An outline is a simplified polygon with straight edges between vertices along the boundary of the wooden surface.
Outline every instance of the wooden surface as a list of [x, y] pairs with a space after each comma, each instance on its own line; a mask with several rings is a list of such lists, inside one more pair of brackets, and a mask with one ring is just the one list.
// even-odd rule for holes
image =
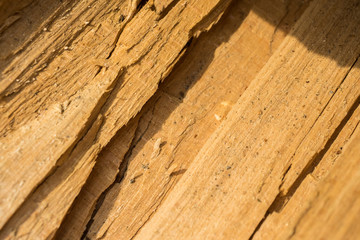
[[106, 1], [50, 1], [46, 3], [34, 0], [21, 3], [5, 1], [0, 5], [0, 127], [0, 239], [291, 239], [358, 239], [360, 232], [359, 172], [360, 72], [360, 27], [360, 6], [356, 0], [252, 0], [232, 1], [228, 0]]
[[[147, 129], [142, 138], [134, 147], [130, 156], [125, 160], [129, 162], [126, 174], [121, 182], [114, 185], [108, 190], [107, 197], [99, 209], [90, 228], [88, 236], [101, 238], [105, 232], [107, 238], [116, 238], [120, 237], [131, 238], [147, 220], [167, 195], [189, 166], [194, 158], [211, 134], [225, 118], [228, 112], [237, 99], [245, 90], [255, 75], [271, 56], [269, 45], [275, 27], [259, 17], [254, 11], [249, 12], [254, 6], [249, 3], [238, 2], [233, 4], [226, 17], [208, 33], [204, 34], [193, 47], [188, 54], [160, 88], [160, 92], [153, 97], [154, 102], [142, 117], [139, 131]], [[226, 69], [219, 71], [218, 66], [225, 62], [229, 62]], [[258, 44], [256, 49], [249, 50], [253, 44], [251, 40], [256, 39]], [[159, 141], [162, 146], [160, 151], [155, 149]], [[273, 22], [279, 21], [283, 16], [279, 15]], [[138, 177], [135, 183], [130, 182], [134, 177]], [[265, 5], [261, 3], [255, 7], [261, 8]], [[207, 63], [204, 59], [209, 59]]]
[[[357, 8], [348, 8], [349, 1], [335, 1], [331, 4], [327, 1], [318, 1], [313, 3], [298, 22], [293, 34], [301, 34], [307, 42], [302, 43], [290, 34], [283, 42], [280, 49], [275, 53], [231, 110], [226, 119], [203, 147], [189, 168], [161, 206], [137, 235], [138, 239], [169, 238], [177, 237], [182, 239], [196, 237], [209, 239], [224, 238], [249, 238], [252, 234], [274, 200], [285, 180], [297, 149], [319, 118], [322, 112], [327, 112], [332, 100], [339, 94], [344, 99], [348, 91], [337, 91], [344, 84], [349, 84], [354, 87], [359, 87], [358, 76], [352, 78], [347, 76], [359, 54], [357, 41], [351, 35], [358, 29], [356, 23], [347, 27], [348, 32], [342, 31], [342, 35], [336, 34], [331, 35], [326, 32], [323, 25], [335, 20], [342, 21], [344, 17], [353, 18]], [[339, 67], [336, 61], [309, 51], [304, 45], [310, 45], [314, 48], [322, 48], [325, 36], [327, 41], [336, 42], [342, 39], [348, 43], [333, 50], [338, 54], [344, 54], [341, 59], [348, 67]], [[337, 8], [337, 13], [343, 18], [335, 18], [330, 8]], [[321, 136], [329, 128], [317, 128], [317, 134]], [[356, 99], [352, 102], [345, 102], [349, 109]], [[314, 21], [319, 23], [318, 29], [314, 25]], [[333, 22], [332, 26], [342, 25]], [[342, 110], [346, 111], [346, 107], [341, 106]], [[226, 203], [226, 207], [219, 207]], [[312, 19], [306, 15], [311, 14]], [[347, 88], [351, 91], [355, 88]]]
[[[2, 231], [6, 234], [38, 236], [33, 225], [34, 221], [32, 217], [42, 216], [37, 223], [43, 235], [52, 235], [81, 188], [72, 189], [72, 181], [79, 183], [79, 188], [84, 183], [92, 168], [92, 164], [97, 153], [94, 149], [98, 149], [105, 145], [121, 126], [137, 113], [150, 96], [155, 92], [159, 82], [165, 77], [181, 54], [189, 39], [195, 34], [206, 29], [210, 20], [217, 18], [229, 1], [211, 1], [195, 2], [180, 3], [160, 21], [157, 20], [158, 14], [144, 7], [124, 29], [117, 42], [119, 46], [114, 50], [112, 38], [106, 45], [103, 38], [97, 37], [97, 31], [105, 30], [111, 32], [106, 25], [96, 22], [96, 16], [105, 18], [105, 22], [113, 15], [120, 17], [117, 9], [126, 7], [125, 2], [109, 3], [95, 1], [91, 3], [80, 2], [66, 11], [63, 18], [60, 13], [58, 20], [52, 23], [53, 28], [47, 27], [48, 32], [41, 29], [38, 38], [31, 43], [32, 48], [26, 48], [18, 54], [14, 53], [14, 60], [3, 70], [2, 92], [3, 102], [0, 122], [3, 127], [1, 143], [1, 196], [2, 202], [0, 211], [2, 218], [1, 227], [31, 193], [31, 199], [40, 199], [41, 204], [37, 203], [37, 211], [29, 212], [24, 204], [20, 207], [29, 214], [25, 216], [19, 211]], [[77, 152], [78, 142], [86, 132], [97, 126], [94, 121], [99, 114], [105, 116], [89, 146], [79, 147], [85, 162], [78, 163], [87, 166], [69, 182], [62, 181], [53, 173], [57, 165], [67, 166], [61, 162], [69, 162], [71, 166], [75, 160], [71, 158], [71, 152]], [[45, 187], [45, 193], [41, 193], [40, 186], [50, 174], [56, 183], [61, 182], [64, 186]], [[68, 200], [61, 207], [56, 197], [62, 196], [54, 191], [68, 189]], [[49, 204], [53, 204], [61, 208], [63, 212], [56, 219], [52, 218], [52, 208], [48, 208]], [[86, 49], [91, 47], [91, 42], [96, 42], [95, 53]], [[24, 96], [36, 93], [35, 97], [24, 102]], [[43, 199], [43, 195], [50, 196], [50, 192], [54, 193], [55, 199]], [[73, 25], [69, 18], [83, 18]], [[76, 38], [67, 43], [66, 33]], [[89, 61], [81, 61], [85, 58], [96, 61], [88, 67]], [[49, 232], [43, 231], [41, 226], [47, 224]], [[113, 36], [117, 35], [115, 23], [113, 24]], [[56, 50], [45, 49], [51, 43]], [[19, 163], [26, 165], [26, 168], [18, 168]], [[50, 93], [52, 100], [45, 101]], [[87, 9], [85, 14], [78, 8]], [[108, 51], [108, 56], [100, 57]], [[60, 51], [60, 56], [53, 56]], [[66, 70], [73, 65], [77, 67]], [[65, 21], [69, 26], [60, 23]], [[49, 77], [53, 82], [46, 81]], [[105, 16], [107, 11], [111, 16]], [[49, 225], [54, 220], [53, 227]], [[105, 4], [109, 9], [103, 8]], [[66, 31], [60, 29], [67, 27]]]

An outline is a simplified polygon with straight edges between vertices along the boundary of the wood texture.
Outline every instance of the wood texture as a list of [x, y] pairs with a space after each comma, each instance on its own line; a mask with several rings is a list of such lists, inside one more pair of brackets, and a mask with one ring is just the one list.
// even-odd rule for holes
[[[307, 239], [315, 235], [320, 239], [356, 239], [359, 235], [359, 230], [358, 223], [360, 214], [359, 189], [359, 160], [360, 156], [359, 131], [357, 131], [350, 143], [343, 156], [338, 161], [338, 163], [329, 176], [318, 189], [314, 199], [310, 200], [310, 205], [304, 212], [293, 233], [292, 239]], [[339, 226], [339, 219], [343, 219], [341, 228]], [[309, 181], [307, 178], [306, 185]], [[323, 227], [325, 223], [327, 227]]]
[[[359, 128], [357, 128], [348, 143], [343, 152], [338, 158], [335, 165], [327, 175], [319, 181], [313, 174], [307, 176], [287, 205], [280, 213], [268, 217], [262, 227], [256, 235], [254, 239], [270, 239], [274, 237], [277, 239], [311, 239], [313, 235], [318, 239], [357, 239], [359, 235], [358, 219], [360, 210], [359, 207], [359, 158], [360, 154], [359, 143]], [[314, 173], [321, 171], [319, 167]], [[344, 220], [339, 223], [339, 219]]]
[[360, 210], [359, 196], [360, 52], [360, 3], [356, 0], [165, 0], [151, 0], [17, 1], [4, 0], [0, 4], [0, 239], [357, 239], [360, 232], [358, 225]]
[[[359, 107], [360, 101], [358, 101], [356, 107], [348, 112], [349, 116], [344, 120], [348, 120], [339, 133], [335, 132], [337, 138], [331, 138], [328, 145], [330, 146], [324, 154], [320, 161], [314, 161], [313, 165], [308, 168], [306, 177], [302, 181], [297, 184], [297, 188], [292, 189], [288, 195], [278, 199], [278, 205], [274, 205], [272, 211], [267, 217], [259, 229], [254, 236], [254, 239], [289, 239], [295, 234], [299, 223], [305, 212], [309, 210], [312, 204], [315, 203], [314, 198], [319, 192], [320, 185], [329, 178], [329, 174], [342, 174], [345, 176], [343, 171], [340, 166], [350, 161], [356, 163], [356, 161], [344, 154], [344, 148], [348, 143], [350, 138], [354, 144], [359, 140], [354, 140], [359, 137], [360, 109]], [[357, 234], [346, 236], [332, 236], [333, 239], [347, 239], [356, 238]], [[341, 188], [345, 188], [348, 184], [352, 184], [352, 181], [340, 182]], [[323, 210], [335, 210], [343, 207], [327, 206]], [[327, 231], [331, 232], [329, 227], [324, 228], [318, 227], [317, 230]], [[334, 230], [345, 229], [346, 225], [339, 227], [335, 227]], [[355, 192], [352, 197], [358, 198], [359, 194]], [[351, 179], [351, 176], [346, 176], [347, 180]], [[332, 239], [328, 235], [325, 239]], [[320, 200], [323, 196], [318, 196]], [[318, 219], [316, 215], [313, 219]], [[341, 191], [339, 188], [335, 191]], [[359, 69], [354, 70], [359, 72]], [[354, 167], [355, 171], [358, 168]], [[348, 217], [341, 217], [345, 219]], [[340, 195], [339, 193], [336, 197]]]
[[[106, 31], [109, 35], [109, 30], [105, 24], [108, 19], [119, 17], [118, 10], [126, 3], [120, 2], [109, 4], [104, 1], [80, 2], [68, 10], [49, 27], [50, 32], [38, 31], [36, 40], [32, 40], [31, 47], [15, 55], [12, 62], [4, 69], [2, 77], [2, 93], [3, 101], [1, 117], [1, 175], [1, 226], [17, 211], [17, 213], [2, 231], [6, 234], [36, 236], [31, 216], [42, 216], [36, 221], [39, 226], [46, 224], [51, 235], [59, 225], [61, 220], [80, 189], [71, 192], [72, 196], [61, 207], [55, 198], [42, 201], [37, 210], [29, 213], [25, 205], [16, 210], [31, 193], [31, 198], [39, 199], [42, 194], [39, 186], [49, 174], [58, 182], [57, 177], [51, 172], [56, 171], [56, 167], [66, 161], [71, 162], [71, 152], [81, 151], [88, 167], [74, 177], [74, 181], [83, 185], [92, 168], [91, 164], [98, 153], [93, 151], [106, 145], [120, 127], [127, 123], [140, 109], [156, 90], [159, 82], [167, 75], [179, 57], [190, 38], [205, 30], [218, 18], [230, 1], [189, 1], [179, 4], [160, 21], [157, 20], [158, 15], [145, 7], [123, 28], [115, 49], [111, 42], [102, 42], [101, 46], [96, 37], [97, 31]], [[92, 143], [88, 147], [77, 150], [78, 142], [88, 130], [96, 127], [93, 122], [98, 114], [102, 114], [104, 118]], [[44, 207], [54, 203], [64, 210], [53, 225], [49, 224], [53, 209]], [[84, 49], [79, 45], [95, 43], [95, 53], [88, 50], [84, 56]], [[73, 182], [61, 182], [59, 189], [69, 189]], [[94, 57], [95, 62], [90, 66], [81, 59]], [[66, 33], [73, 37], [71, 42], [62, 34], [67, 27]], [[56, 189], [46, 188], [46, 195], [51, 195]], [[36, 96], [24, 102], [25, 96], [35, 94]], [[90, 22], [100, 29], [89, 28]], [[21, 211], [26, 211], [30, 216], [22, 216]], [[26, 168], [18, 168], [19, 163], [26, 165]], [[68, 71], [69, 64], [77, 66]], [[50, 93], [52, 100], [46, 101]], [[50, 43], [55, 47], [47, 48]], [[54, 80], [43, 83], [49, 78]], [[18, 229], [20, 221], [22, 230]], [[74, 24], [69, 18], [76, 20]], [[96, 17], [103, 18], [97, 21]]]
[[[88, 238], [118, 238], [131, 239], [142, 225], [148, 220], [189, 166], [194, 158], [206, 141], [225, 118], [232, 106], [245, 90], [256, 74], [269, 58], [270, 54], [270, 47], [275, 27], [260, 17], [250, 9], [265, 7], [263, 3], [254, 4], [250, 3], [236, 2], [230, 8], [223, 20], [208, 33], [204, 34], [194, 45], [181, 63], [172, 72], [148, 106], [146, 114], [142, 116], [140, 132], [147, 130], [141, 134], [142, 138], [134, 147], [131, 154], [124, 161], [128, 162], [126, 174], [121, 182], [113, 185], [107, 192], [106, 197], [94, 218], [88, 233]], [[273, 21], [279, 23], [283, 16], [279, 15]], [[219, 71], [218, 66], [227, 64], [226, 68]], [[257, 48], [251, 49], [255, 40]], [[304, 4], [299, 1], [297, 8]], [[136, 177], [135, 183], [131, 182]]]
[[[340, 95], [343, 99], [350, 93], [336, 90], [348, 84], [353, 87], [350, 91], [359, 86], [357, 78], [347, 78], [348, 74], [359, 54], [357, 41], [352, 36], [358, 29], [354, 20], [357, 16], [356, 3], [352, 1], [315, 1], [309, 8], [298, 23], [292, 35], [302, 35], [305, 43], [301, 43], [294, 36], [288, 36], [282, 44], [280, 49], [276, 52], [229, 113], [226, 119], [201, 150], [190, 167], [173, 190], [144, 227], [140, 231], [135, 239], [174, 238], [182, 239], [194, 237], [212, 239], [225, 238], [249, 238], [253, 233], [278, 193], [297, 148], [313, 127], [322, 112], [332, 111], [336, 113], [347, 110], [342, 107], [332, 110], [328, 107], [333, 99]], [[305, 46], [310, 45], [315, 49], [324, 47], [324, 37], [331, 42], [346, 41], [347, 45], [341, 45], [335, 49], [337, 55], [341, 56], [343, 67], [339, 66], [337, 62], [308, 50]], [[344, 18], [349, 18], [346, 32], [341, 24]], [[337, 34], [335, 25], [342, 28], [341, 35]], [[336, 8], [338, 17], [334, 17], [331, 8]], [[324, 27], [334, 20], [331, 30]], [[345, 103], [348, 110], [355, 101]], [[320, 128], [316, 131], [321, 135], [325, 129]], [[316, 71], [320, 68], [321, 72]]]
[[86, 182], [73, 204], [71, 210], [64, 219], [60, 229], [57, 232], [56, 239], [80, 239], [82, 236], [87, 224], [90, 220], [92, 216], [92, 213], [96, 207], [96, 200], [99, 199], [104, 190], [113, 184], [119, 171], [119, 167], [122, 160], [127, 153], [131, 145], [135, 138], [135, 130], [137, 129], [138, 121], [138, 117], [130, 121], [128, 125], [123, 127], [116, 135], [120, 137], [114, 139], [100, 154], [95, 166]]

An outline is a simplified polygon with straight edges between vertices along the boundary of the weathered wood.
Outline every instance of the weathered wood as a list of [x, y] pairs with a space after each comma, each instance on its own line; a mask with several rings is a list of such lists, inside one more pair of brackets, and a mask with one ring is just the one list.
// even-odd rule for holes
[[115, 139], [109, 143], [109, 144], [100, 154], [90, 175], [73, 204], [72, 208], [63, 221], [61, 226], [57, 232], [56, 239], [80, 239], [85, 231], [86, 225], [92, 217], [92, 213], [96, 207], [96, 201], [101, 195], [116, 179], [115, 179], [119, 171], [119, 167], [124, 157], [129, 150], [131, 144], [135, 138], [135, 130], [137, 129], [138, 121], [138, 117], [131, 120], [128, 125], [122, 128], [117, 134]]
[[94, 125], [77, 145], [77, 148], [69, 155], [69, 160], [62, 165], [48, 178], [46, 182], [39, 187], [16, 212], [1, 230], [0, 235], [0, 239], [17, 239], [25, 236], [31, 238], [46, 239], [50, 238], [55, 234], [55, 230], [62, 220], [73, 200], [79, 192], [87, 178], [95, 162], [87, 159], [92, 159], [100, 152], [100, 146], [92, 144], [95, 138], [102, 121], [102, 117], [99, 117]]
[[0, 1], [0, 239], [250, 239], [308, 239], [316, 237], [327, 239], [354, 239], [359, 235], [359, 194], [360, 54], [360, 6], [357, 0], [321, 0], [315, 1], [251, 0], [236, 1], [226, 0], [141, 0], [30, 1]]
[[[317, 179], [312, 175], [308, 175], [283, 210], [278, 216], [272, 216], [264, 222], [264, 227], [256, 234], [254, 239], [264, 239], [264, 237], [276, 237], [276, 239], [310, 239], [316, 237], [316, 239], [357, 239], [359, 235], [360, 231], [358, 226], [360, 213], [359, 191], [360, 183], [360, 132], [358, 127], [356, 131], [352, 136], [340, 157], [337, 159], [336, 163], [329, 173], [322, 180]], [[267, 227], [273, 227], [272, 229]]]
[[[184, 175], [155, 213], [136, 235], [135, 239], [174, 238], [180, 239], [193, 238], [221, 239], [238, 238], [242, 239], [250, 237], [279, 192], [279, 188], [297, 150], [303, 140], [316, 124], [323, 112], [341, 113], [344, 117], [356, 100], [331, 108], [333, 99], [345, 99], [354, 91], [358, 92], [360, 86], [358, 82], [359, 76], [355, 78], [348, 78], [348, 74], [359, 55], [358, 39], [353, 36], [359, 36], [358, 17], [359, 5], [354, 1], [339, 1], [314, 1], [296, 26], [291, 36], [287, 37], [265, 66], [229, 113], [227, 118], [208, 141]], [[317, 54], [324, 53], [331, 49], [331, 56], [337, 56], [336, 60]], [[327, 133], [329, 129], [317, 128], [319, 135]], [[336, 129], [340, 121], [336, 120], [331, 127], [332, 131]], [[301, 36], [300, 41], [296, 38]], [[323, 147], [324, 142], [318, 151]], [[311, 51], [306, 47], [311, 47]]]
[[[1, 200], [1, 226], [5, 223], [17, 209], [17, 213], [4, 228], [2, 232], [30, 236], [38, 234], [33, 226], [35, 220], [39, 226], [46, 224], [47, 228], [42, 234], [53, 234], [78, 192], [74, 190], [65, 202], [60, 202], [55, 198], [44, 198], [39, 206], [55, 205], [63, 210], [57, 214], [56, 221], [48, 222], [48, 218], [52, 216], [53, 209], [40, 207], [30, 213], [26, 210], [27, 204], [17, 208], [27, 199], [39, 199], [47, 176], [55, 176], [61, 167], [71, 160], [71, 152], [82, 152], [86, 167], [82, 172], [73, 173], [74, 178], [70, 181], [58, 183], [57, 188], [46, 190], [53, 193], [67, 189], [75, 182], [82, 185], [90, 173], [96, 153], [93, 148], [100, 149], [113, 137], [118, 129], [126, 124], [141, 108], [157, 89], [158, 83], [166, 77], [183, 52], [189, 39], [210, 27], [219, 17], [229, 4], [229, 0], [212, 1], [180, 1], [168, 14], [158, 21], [158, 15], [149, 8], [142, 8], [126, 26], [106, 23], [110, 18], [113, 24], [120, 16], [119, 11], [126, 6], [124, 2], [89, 1], [79, 2], [63, 13], [55, 16], [48, 32], [41, 30], [36, 33], [35, 39], [31, 39], [31, 47], [15, 54], [12, 62], [4, 69], [1, 87], [2, 96], [1, 133]], [[93, 143], [86, 149], [77, 144], [91, 127], [99, 113], [104, 117]], [[94, 51], [84, 51], [83, 44], [93, 44]], [[112, 42], [118, 34], [117, 27], [122, 31], [114, 49]], [[29, 215], [26, 220], [18, 221], [27, 217], [20, 215], [24, 211], [38, 219], [34, 220]], [[106, 40], [95, 38], [98, 33], [105, 32]], [[93, 55], [94, 63], [89, 66], [89, 62], [82, 59], [92, 59]], [[35, 96], [25, 102], [26, 96]], [[19, 163], [26, 168], [18, 168]], [[50, 42], [54, 47], [48, 48]], [[67, 69], [75, 65], [73, 69]]]
[[[319, 186], [326, 180], [330, 173], [340, 172], [344, 174], [340, 165], [345, 163], [340, 161], [353, 161], [344, 154], [344, 147], [351, 138], [353, 142], [356, 142], [355, 138], [359, 135], [360, 113], [359, 100], [355, 106], [357, 108], [352, 110], [348, 113], [349, 117], [344, 118], [346, 124], [340, 132], [334, 133], [339, 135], [333, 137], [328, 140], [331, 145], [326, 151], [321, 159], [320, 158], [308, 169], [306, 177], [301, 182], [297, 183], [297, 188], [291, 189], [290, 193], [277, 199], [277, 203], [273, 204], [273, 208], [260, 227], [254, 236], [254, 239], [289, 239], [296, 229], [300, 219], [313, 203], [315, 203], [314, 198], [319, 192]], [[339, 229], [346, 229], [344, 225], [339, 226], [331, 230], [325, 222], [323, 227], [319, 227], [318, 230], [326, 230], [329, 232]], [[334, 239], [351, 239], [356, 237], [355, 235], [352, 237], [337, 237]], [[338, 207], [330, 206], [326, 206], [326, 209], [334, 210]], [[359, 198], [355, 193], [351, 198]], [[353, 77], [360, 75], [358, 74], [353, 74]], [[347, 179], [353, 179], [349, 175]], [[360, 69], [353, 69], [358, 72]], [[323, 196], [318, 196], [320, 200]]]
[[[345, 151], [338, 161], [336, 165], [329, 174], [329, 175], [316, 191], [314, 198], [310, 201], [307, 209], [303, 209], [303, 213], [297, 224], [290, 239], [308, 239], [315, 235], [320, 239], [358, 239], [360, 232], [359, 226], [360, 208], [360, 200], [359, 196], [360, 180], [360, 132], [358, 128]], [[310, 184], [312, 176], [308, 176], [304, 185], [304, 187]]]
[[[94, 78], [99, 68], [82, 60], [91, 59], [106, 51], [107, 47], [113, 39], [110, 31], [104, 26], [95, 32], [93, 28], [84, 23], [92, 19], [99, 24], [105, 19], [94, 19], [99, 13], [95, 10], [82, 15], [81, 9], [88, 10], [87, 2], [82, 2], [70, 9], [69, 13], [63, 18], [60, 11], [58, 21], [47, 27], [49, 31], [43, 32], [42, 28], [35, 33], [35, 39], [30, 38], [22, 47], [31, 46], [24, 51], [14, 50], [12, 63], [15, 67], [8, 66], [14, 71], [6, 70], [2, 71], [1, 86], [5, 86], [8, 81], [25, 89], [10, 99], [1, 101], [2, 106], [0, 115], [2, 128], [1, 147], [1, 186], [0, 191], [2, 202], [0, 206], [1, 217], [0, 226], [4, 224], [26, 198], [55, 168], [60, 157], [66, 155], [75, 145], [90, 126], [109, 92], [114, 86], [117, 72], [102, 77], [98, 75]], [[82, 40], [68, 47], [68, 39], [73, 39], [74, 31], [81, 26], [83, 31], [78, 37]], [[17, 78], [19, 73], [24, 72], [24, 79], [17, 81], [11, 78], [10, 74], [16, 74]], [[26, 82], [34, 72], [37, 74], [36, 81], [23, 86]], [[47, 59], [53, 59], [45, 68], [38, 72], [36, 69], [47, 62]], [[82, 41], [88, 44], [90, 51], [84, 52]], [[100, 2], [94, 9], [103, 8]], [[99, 36], [102, 36], [103, 44], [99, 44]], [[36, 61], [39, 65], [33, 66], [29, 63]], [[70, 16], [78, 21], [69, 20]], [[64, 47], [72, 48], [65, 51]]]
[[[176, 68], [160, 88], [139, 125], [143, 129], [147, 129], [142, 138], [133, 149], [131, 154], [126, 159], [129, 163], [126, 173], [121, 183], [114, 184], [107, 194], [99, 210], [95, 216], [88, 234], [88, 238], [114, 238], [131, 239], [157, 208], [189, 166], [196, 155], [211, 134], [226, 117], [228, 112], [241, 94], [245, 91], [251, 81], [270, 57], [270, 44], [272, 40], [275, 27], [259, 16], [253, 11], [254, 5], [250, 3], [235, 2], [227, 13], [225, 18], [208, 33], [204, 34], [189, 51], [183, 62]], [[279, 15], [272, 21], [279, 22], [284, 15]], [[218, 66], [225, 66], [220, 71]], [[258, 4], [258, 8], [264, 5]], [[299, 1], [298, 5], [304, 4]], [[278, 45], [274, 44], [273, 49]]]

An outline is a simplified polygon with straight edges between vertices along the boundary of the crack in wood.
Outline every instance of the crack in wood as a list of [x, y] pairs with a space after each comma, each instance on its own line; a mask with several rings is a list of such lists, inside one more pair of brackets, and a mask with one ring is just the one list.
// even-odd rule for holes
[[[280, 189], [289, 170], [290, 170], [291, 164], [285, 173], [282, 178], [282, 182], [279, 187], [279, 192], [272, 203], [269, 207], [264, 216], [258, 224], [251, 235], [249, 239], [253, 239], [253, 238], [269, 215], [275, 212], [280, 213], [287, 203], [295, 193], [307, 176], [312, 174], [315, 169], [319, 164], [334, 142], [340, 133], [344, 128], [349, 120], [360, 105], [360, 95], [357, 98], [349, 109], [346, 115], [335, 129], [320, 152], [314, 155], [312, 158], [304, 168], [295, 181], [288, 190], [285, 195]], [[316, 123], [331, 101], [333, 96], [334, 96], [349, 74], [356, 64], [360, 57], [359, 55], [349, 69], [345, 75], [341, 82], [324, 108], [314, 123]], [[308, 134], [306, 134], [304, 138], [305, 139]], [[312, 128], [308, 131], [310, 132]], [[299, 146], [302, 144], [300, 142]]]
[[123, 21], [112, 45], [112, 49], [111, 49], [109, 54], [107, 58], [106, 56], [106, 59], [110, 59], [115, 50], [120, 37], [123, 31], [126, 26], [134, 17], [136, 13], [137, 12], [141, 10], [144, 5], [149, 1], [147, 0], [129, 0], [128, 8], [128, 15], [124, 21]]
[[173, 1], [164, 9], [159, 13], [157, 14], [159, 14], [157, 20], [160, 21], [165, 18], [170, 11], [181, 1], [179, 0], [175, 0]]
[[[119, 184], [125, 176], [130, 156], [131, 158], [132, 151], [141, 140], [144, 135], [147, 131], [152, 121], [152, 117], [149, 121], [145, 130], [141, 133], [139, 137], [137, 137], [139, 125], [142, 119], [142, 115], [138, 122], [138, 126], [137, 129], [136, 129], [129, 148], [120, 164], [117, 176], [115, 178], [114, 182], [106, 189], [105, 189], [96, 202], [96, 205], [94, 209], [83, 233], [81, 239], [86, 239], [88, 233], [94, 221], [94, 219], [97, 213], [101, 207], [107, 195], [113, 187], [115, 184]], [[153, 114], [154, 112], [154, 108], [155, 110], [156, 102], [160, 99], [157, 99], [154, 104], [152, 111]], [[145, 113], [143, 115], [146, 115], [146, 111]]]

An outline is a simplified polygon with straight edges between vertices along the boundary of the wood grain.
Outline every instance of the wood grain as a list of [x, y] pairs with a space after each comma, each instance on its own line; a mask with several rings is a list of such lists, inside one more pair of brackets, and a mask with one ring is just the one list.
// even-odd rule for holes
[[151, 0], [17, 1], [3, 0], [0, 4], [0, 239], [357, 239], [360, 232], [358, 225], [360, 209], [359, 197], [360, 51], [360, 3], [356, 0], [169, 0], [163, 1]]
[[[306, 11], [291, 34], [297, 36], [301, 33], [307, 42], [299, 42], [294, 36], [288, 36], [274, 55], [234, 106], [222, 124], [203, 147], [190, 167], [176, 186], [148, 222], [140, 231], [135, 239], [173, 238], [183, 239], [196, 237], [201, 238], [249, 238], [277, 195], [296, 150], [308, 133], [313, 128], [322, 112], [331, 111], [337, 112], [344, 108], [331, 110], [328, 106], [337, 95], [341, 95], [343, 99], [348, 95], [348, 91], [335, 91], [344, 85], [359, 86], [356, 79], [347, 77], [359, 54], [358, 45], [352, 35], [357, 28], [354, 19], [357, 19], [356, 3], [351, 1], [315, 1]], [[339, 66], [335, 60], [327, 58], [307, 49], [310, 44], [313, 49], [328, 47], [323, 40], [326, 36], [326, 41], [333, 42], [345, 41], [347, 44], [330, 49], [341, 56], [343, 66]], [[348, 18], [346, 31], [337, 21], [342, 22], [344, 18]], [[332, 8], [337, 8], [338, 18], [329, 13]], [[341, 27], [342, 34], [330, 34], [336, 32], [336, 26]], [[318, 128], [319, 135], [323, 132], [323, 128]], [[348, 109], [355, 103], [347, 104]]]
[[[87, 236], [91, 238], [115, 238], [131, 239], [153, 214], [187, 169], [205, 142], [226, 117], [227, 113], [246, 89], [251, 81], [270, 57], [270, 45], [275, 27], [251, 10], [256, 6], [260, 8], [262, 4], [235, 2], [222, 20], [207, 33], [201, 36], [181, 62], [166, 80], [147, 107], [149, 109], [138, 125], [147, 131], [142, 134], [142, 138], [133, 148], [131, 154], [123, 161], [128, 161], [126, 174], [121, 182], [113, 185], [107, 192], [106, 197], [94, 218]], [[279, 15], [273, 22], [280, 22], [283, 16]], [[256, 48], [252, 48], [256, 40]], [[222, 65], [227, 66], [219, 70]], [[304, 4], [299, 1], [299, 5]], [[135, 176], [136, 180], [132, 182]]]
[[[52, 172], [56, 170], [56, 166], [71, 160], [68, 156], [72, 152], [82, 151], [87, 164], [93, 163], [97, 154], [92, 147], [103, 148], [120, 128], [126, 124], [155, 92], [160, 81], [165, 78], [183, 52], [189, 39], [210, 27], [213, 22], [217, 20], [230, 1], [217, 1], [192, 1], [180, 2], [158, 23], [156, 13], [147, 8], [142, 8], [123, 29], [114, 49], [110, 39], [110, 44], [105, 42], [95, 48], [96, 52], [88, 51], [83, 55], [85, 49], [78, 47], [88, 42], [98, 45], [99, 39], [93, 36], [98, 31], [88, 27], [91, 22], [109, 33], [107, 21], [118, 12], [124, 3], [109, 4], [104, 1], [80, 2], [66, 11], [52, 26], [60, 30], [49, 28], [50, 32], [36, 32], [36, 43], [32, 42], [31, 47], [19, 53], [3, 72], [2, 91], [3, 101], [1, 119], [1, 185], [1, 227], [17, 211], [17, 213], [2, 231], [6, 233], [11, 231], [16, 235], [25, 235], [37, 234], [32, 226], [34, 221], [29, 218], [27, 223], [21, 222], [21, 232], [18, 228], [20, 223], [16, 219], [25, 217], [19, 213], [26, 210], [26, 204], [20, 207], [24, 209], [16, 210], [27, 198], [38, 198], [40, 186]], [[77, 149], [79, 141], [91, 127], [98, 114], [104, 116], [93, 143], [86, 149]], [[64, 211], [58, 215], [59, 221], [47, 225], [49, 232], [54, 233], [78, 192], [74, 193], [62, 207]], [[52, 214], [52, 208], [39, 208], [32, 214], [40, 216], [38, 224], [43, 225]], [[92, 168], [76, 173], [73, 181], [84, 183]], [[50, 204], [59, 204], [56, 199], [46, 199], [39, 206], [48, 206], [50, 201], [56, 201]], [[94, 57], [94, 63], [89, 67], [81, 59]], [[70, 43], [62, 33], [67, 26], [66, 33], [72, 36]], [[67, 189], [70, 182], [64, 182], [57, 187]], [[51, 43], [55, 48], [55, 52], [50, 49], [43, 50]], [[36, 92], [35, 96], [27, 101], [25, 96], [30, 96]], [[77, 66], [68, 72], [68, 65]], [[20, 163], [27, 168], [17, 168]], [[45, 43], [44, 35], [49, 35]], [[95, 21], [97, 15], [101, 20]], [[112, 32], [116, 29], [113, 23]], [[56, 81], [45, 81], [52, 78]], [[18, 62], [22, 54], [21, 64]], [[60, 72], [65, 75], [56, 76]], [[47, 100], [51, 95], [52, 101]], [[117, 32], [110, 36], [117, 36]], [[52, 145], [45, 144], [52, 141]]]

